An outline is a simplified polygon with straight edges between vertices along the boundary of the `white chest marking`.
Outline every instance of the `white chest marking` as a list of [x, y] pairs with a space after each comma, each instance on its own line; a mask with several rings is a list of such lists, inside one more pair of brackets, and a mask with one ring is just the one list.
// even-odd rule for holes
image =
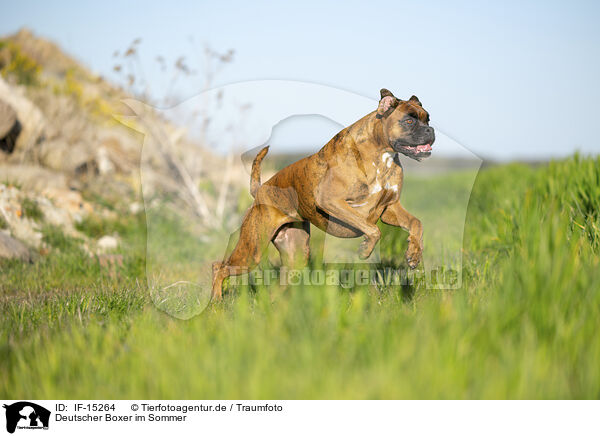
[[388, 168], [390, 168], [394, 160], [394, 156], [388, 152], [384, 152], [381, 157], [382, 161], [386, 166]]
[[388, 183], [387, 182], [384, 189], [391, 190], [397, 193], [398, 191], [398, 185], [391, 185]]
[[[376, 194], [384, 189], [382, 184], [388, 177], [391, 173], [384, 168], [377, 168], [375, 182], [370, 191], [370, 195]], [[389, 169], [395, 161], [396, 155], [388, 152], [384, 152], [381, 156], [381, 160], [382, 164]], [[398, 193], [398, 184], [392, 185], [388, 182], [385, 182], [385, 189]], [[353, 207], [358, 207], [364, 205], [364, 203], [359, 205], [353, 205]], [[382, 176], [384, 180], [380, 181], [380, 176]], [[373, 161], [373, 166], [377, 167]]]
[[382, 186], [380, 184], [377, 180], [371, 191], [371, 194], [374, 194], [382, 190]]

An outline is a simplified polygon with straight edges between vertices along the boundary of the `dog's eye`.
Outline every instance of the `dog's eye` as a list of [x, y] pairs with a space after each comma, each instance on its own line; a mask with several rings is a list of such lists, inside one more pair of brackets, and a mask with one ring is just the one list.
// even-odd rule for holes
[[414, 123], [414, 120], [410, 118], [405, 120], [406, 124], [410, 124], [409, 125]]

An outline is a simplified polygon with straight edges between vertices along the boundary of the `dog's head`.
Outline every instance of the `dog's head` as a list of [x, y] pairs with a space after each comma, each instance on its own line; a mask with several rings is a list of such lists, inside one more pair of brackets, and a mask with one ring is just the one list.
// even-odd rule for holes
[[409, 100], [405, 101], [398, 99], [387, 89], [381, 89], [381, 97], [377, 111], [376, 117], [381, 120], [382, 124], [384, 137], [387, 142], [394, 150], [419, 161], [430, 156], [432, 151], [432, 145], [435, 140], [435, 133], [433, 128], [429, 126], [429, 115], [417, 97], [413, 95]]

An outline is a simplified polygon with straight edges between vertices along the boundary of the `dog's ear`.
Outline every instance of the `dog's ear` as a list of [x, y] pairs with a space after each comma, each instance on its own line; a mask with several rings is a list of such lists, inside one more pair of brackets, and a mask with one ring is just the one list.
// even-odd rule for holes
[[410, 99], [408, 100], [409, 102], [417, 105], [422, 107], [422, 105], [417, 96], [413, 95], [412, 95]]
[[389, 96], [394, 97], [393, 93], [387, 89], [386, 88], [382, 88], [380, 91], [380, 93], [381, 99], [382, 99], [387, 96]]
[[380, 90], [381, 97], [377, 111], [377, 117], [380, 118], [386, 116], [393, 111], [394, 108], [398, 106], [398, 101], [396, 97], [388, 90], [384, 88]]

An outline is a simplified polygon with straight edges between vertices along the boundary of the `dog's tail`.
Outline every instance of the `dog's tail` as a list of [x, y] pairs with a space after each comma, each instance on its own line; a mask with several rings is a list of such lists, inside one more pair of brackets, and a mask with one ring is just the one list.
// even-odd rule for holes
[[261, 185], [261, 162], [268, 152], [270, 146], [266, 146], [258, 153], [253, 162], [251, 172], [251, 177], [250, 192], [253, 197], [255, 197], [257, 192]]

